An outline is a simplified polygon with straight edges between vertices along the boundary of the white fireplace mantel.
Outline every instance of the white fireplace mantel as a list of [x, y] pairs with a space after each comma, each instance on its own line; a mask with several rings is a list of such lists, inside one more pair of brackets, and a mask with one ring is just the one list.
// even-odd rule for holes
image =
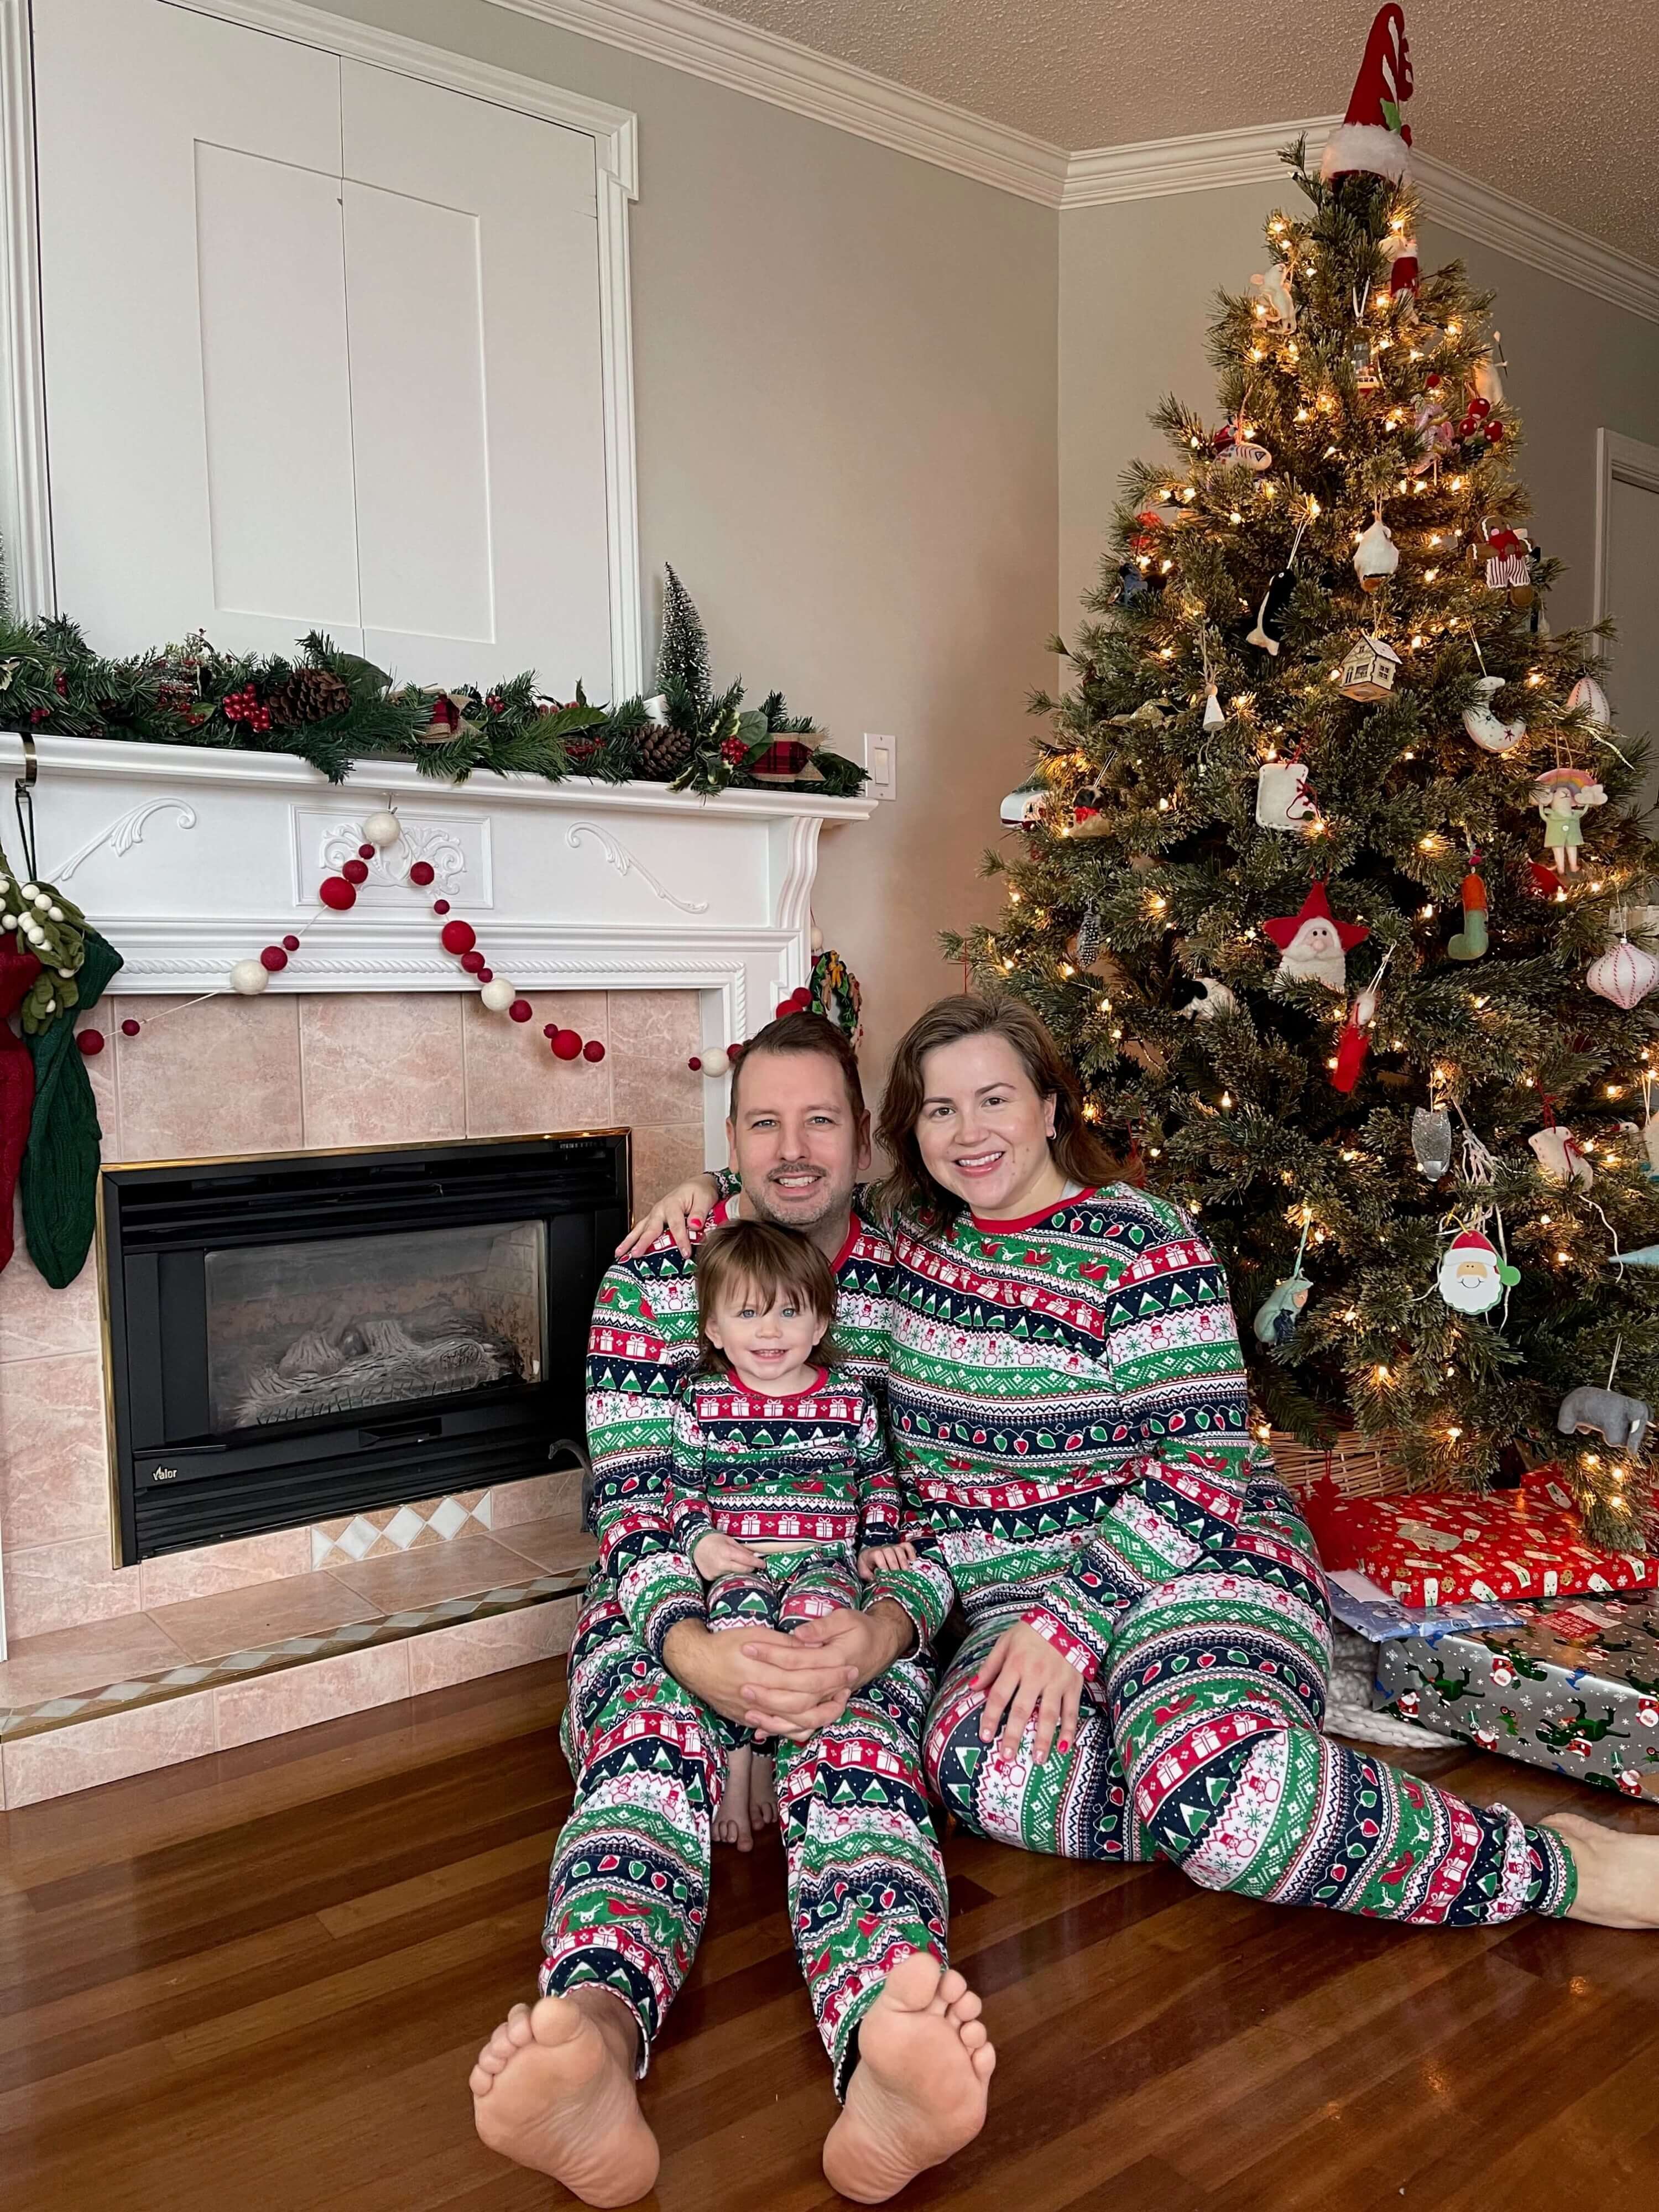
[[[810, 969], [811, 897], [823, 824], [867, 819], [875, 801], [749, 789], [703, 799], [655, 786], [477, 775], [461, 786], [435, 782], [404, 763], [368, 763], [337, 786], [290, 756], [40, 736], [33, 801], [41, 876], [69, 894], [123, 955], [118, 991], [191, 994], [227, 988], [229, 967], [290, 932], [303, 940], [272, 992], [433, 991], [477, 988], [439, 942], [435, 897], [474, 925], [489, 966], [525, 989], [697, 988], [702, 994], [704, 1044], [715, 1050], [758, 1028]], [[357, 851], [363, 819], [381, 808], [398, 813], [404, 842], [374, 861], [352, 910], [342, 915], [319, 906], [317, 884]], [[11, 780], [22, 766], [22, 741], [0, 732], [0, 774]], [[404, 879], [417, 859], [434, 867], [434, 884], [416, 890]], [[708, 1085], [711, 1145], [719, 1133], [724, 1086]], [[9, 819], [0, 840], [22, 866]]]

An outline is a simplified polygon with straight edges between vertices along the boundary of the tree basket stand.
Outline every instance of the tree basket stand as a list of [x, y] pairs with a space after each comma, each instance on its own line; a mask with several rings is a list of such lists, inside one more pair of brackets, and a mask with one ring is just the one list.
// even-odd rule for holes
[[1307, 1446], [1285, 1431], [1273, 1430], [1267, 1445], [1280, 1479], [1294, 1492], [1305, 1492], [1327, 1476], [1343, 1498], [1366, 1498], [1402, 1493], [1410, 1487], [1408, 1478], [1394, 1451], [1390, 1436], [1370, 1437], [1354, 1431], [1341, 1431], [1328, 1446]]

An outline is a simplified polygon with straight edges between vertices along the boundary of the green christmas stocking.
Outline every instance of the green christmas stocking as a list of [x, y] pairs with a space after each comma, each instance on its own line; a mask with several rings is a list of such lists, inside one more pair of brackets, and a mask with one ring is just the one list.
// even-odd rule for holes
[[[95, 1197], [101, 1132], [85, 1060], [76, 1044], [74, 1018], [67, 1014], [27, 1041], [34, 1062], [35, 1092], [33, 1115], [21, 1176], [23, 1224], [29, 1254], [42, 1277], [53, 1287], [63, 1288], [76, 1277], [87, 1257], [95, 1227]], [[122, 963], [121, 956], [96, 931], [88, 927], [79, 976], [78, 1012], [89, 1011]]]

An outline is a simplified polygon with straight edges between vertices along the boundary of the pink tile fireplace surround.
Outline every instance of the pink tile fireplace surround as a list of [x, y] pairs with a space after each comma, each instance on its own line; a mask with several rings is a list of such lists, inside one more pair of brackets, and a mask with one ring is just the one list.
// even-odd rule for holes
[[[704, 1085], [686, 1061], [701, 1046], [696, 991], [653, 990], [532, 994], [536, 1019], [520, 1027], [489, 1016], [471, 995], [451, 992], [216, 998], [161, 1018], [179, 1001], [148, 996], [118, 999], [98, 1010], [107, 1049], [88, 1063], [103, 1127], [105, 1160], [118, 1162], [631, 1125], [635, 1192], [648, 1195], [702, 1162]], [[313, 1535], [303, 1528], [115, 1568], [112, 1558], [95, 1256], [68, 1290], [52, 1291], [31, 1267], [20, 1236], [17, 1253], [0, 1279], [0, 1542], [11, 1658], [26, 1656], [30, 1639], [313, 1571]], [[550, 1019], [606, 1043], [603, 1063], [555, 1061], [540, 1032]], [[136, 1039], [119, 1033], [127, 1017], [143, 1024]]]

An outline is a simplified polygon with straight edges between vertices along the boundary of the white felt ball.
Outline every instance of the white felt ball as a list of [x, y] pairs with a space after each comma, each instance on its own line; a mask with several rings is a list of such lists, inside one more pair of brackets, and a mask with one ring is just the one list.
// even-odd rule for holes
[[397, 845], [402, 836], [401, 825], [396, 815], [387, 811], [381, 811], [370, 815], [362, 824], [363, 840], [383, 850]]
[[21, 887], [23, 896], [33, 902], [37, 895], [37, 886], [31, 882], [26, 882]]
[[267, 988], [270, 979], [270, 973], [258, 958], [246, 958], [235, 963], [229, 973], [229, 981], [234, 991], [244, 995], [258, 995]]
[[504, 1012], [510, 1007], [517, 995], [514, 985], [505, 978], [493, 977], [481, 987], [480, 995], [483, 1006], [494, 1012]]
[[47, 909], [48, 918], [54, 922], [64, 921], [64, 912], [58, 906], [52, 904]]

